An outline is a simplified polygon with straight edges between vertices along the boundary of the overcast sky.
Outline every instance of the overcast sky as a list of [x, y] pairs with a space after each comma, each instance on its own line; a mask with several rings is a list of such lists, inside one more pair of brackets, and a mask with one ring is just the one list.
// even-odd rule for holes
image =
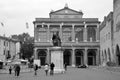
[[[113, 0], [0, 0], [0, 23], [1, 21], [4, 25], [4, 27], [3, 28], [1, 24], [0, 27], [0, 35], [6, 34], [6, 36], [9, 36], [15, 34], [20, 34], [24, 32], [28, 32], [32, 37], [34, 34], [34, 29], [33, 22], [35, 19], [36, 18], [40, 17], [45, 18], [49, 17], [49, 12], [52, 10], [56, 11], [57, 10], [64, 8], [65, 4], [67, 3], [69, 8], [79, 11], [80, 10], [82, 10], [84, 14], [83, 17], [86, 18], [99, 18], [100, 21], [102, 21], [104, 17], [108, 15], [110, 11], [113, 11]], [[29, 27], [27, 30], [26, 27], [26, 22], [28, 22]]]

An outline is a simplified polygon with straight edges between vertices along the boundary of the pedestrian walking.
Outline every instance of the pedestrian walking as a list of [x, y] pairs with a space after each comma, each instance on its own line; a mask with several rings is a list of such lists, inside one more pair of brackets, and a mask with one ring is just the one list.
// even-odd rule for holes
[[67, 63], [65, 63], [64, 66], [65, 71], [67, 71]]
[[50, 65], [50, 75], [53, 75], [54, 74], [54, 70], [55, 64], [52, 62]]
[[20, 65], [17, 65], [16, 68], [16, 70], [17, 78], [20, 74]]
[[9, 69], [9, 74], [13, 73], [12, 72], [12, 66], [10, 66]]
[[34, 66], [34, 75], [37, 75], [38, 65], [36, 63]]
[[17, 69], [16, 71], [17, 64], [14, 65], [14, 71], [16, 77], [17, 75]]
[[48, 73], [49, 67], [47, 63], [46, 63], [44, 67], [44, 69], [47, 77]]

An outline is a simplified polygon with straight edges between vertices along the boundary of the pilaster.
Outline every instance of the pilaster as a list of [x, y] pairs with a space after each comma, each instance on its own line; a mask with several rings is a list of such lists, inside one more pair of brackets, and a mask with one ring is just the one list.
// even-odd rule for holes
[[34, 22], [34, 42], [37, 42], [37, 33], [38, 35], [37, 30], [37, 26]]
[[87, 54], [87, 50], [89, 49], [85, 48], [84, 55], [84, 64], [87, 65], [88, 65], [88, 59], [86, 58], [88, 58]]
[[100, 60], [100, 50], [101, 49], [97, 48], [96, 55], [96, 65], [99, 65], [100, 63], [99, 64]]
[[63, 23], [61, 23], [60, 26], [60, 33], [61, 43], [62, 41], [62, 29]]
[[73, 47], [72, 52], [72, 67], [75, 67], [75, 49]]
[[99, 24], [97, 24], [96, 33], [96, 41], [99, 42], [99, 38], [100, 40], [99, 36], [100, 37], [99, 33], [100, 35], [99, 28]]
[[34, 48], [34, 59], [38, 59], [38, 57], [37, 48]]
[[49, 38], [50, 32], [49, 24], [47, 24], [47, 42], [51, 41], [50, 40], [50, 36]]
[[72, 42], [75, 42], [75, 35], [74, 24], [72, 24]]
[[49, 65], [50, 63], [50, 51], [48, 47], [47, 50], [47, 59], [46, 61]]
[[87, 24], [84, 24], [84, 42], [87, 42]]

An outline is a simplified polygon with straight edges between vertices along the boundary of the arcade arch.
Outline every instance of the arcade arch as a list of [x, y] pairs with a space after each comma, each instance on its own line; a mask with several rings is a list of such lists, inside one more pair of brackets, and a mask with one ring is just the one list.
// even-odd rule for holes
[[111, 60], [111, 55], [109, 47], [108, 49], [108, 58], [110, 62]]
[[38, 59], [40, 59], [41, 65], [45, 65], [46, 61], [46, 54], [47, 56], [46, 50], [38, 50]]
[[89, 50], [88, 53], [88, 65], [96, 65], [96, 51], [94, 50]]
[[71, 50], [67, 49], [63, 52], [63, 57], [64, 65], [66, 62], [67, 65], [71, 65]]
[[116, 52], [118, 65], [120, 65], [120, 50], [118, 44], [116, 47]]
[[84, 64], [83, 63], [83, 51], [81, 50], [75, 50], [75, 58], [76, 64], [75, 62], [76, 66]]

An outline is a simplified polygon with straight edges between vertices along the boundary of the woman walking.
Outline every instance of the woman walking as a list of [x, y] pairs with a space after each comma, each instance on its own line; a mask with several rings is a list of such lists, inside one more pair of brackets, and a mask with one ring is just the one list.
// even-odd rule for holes
[[44, 67], [44, 69], [47, 77], [48, 73], [49, 67], [47, 63], [46, 63]]

